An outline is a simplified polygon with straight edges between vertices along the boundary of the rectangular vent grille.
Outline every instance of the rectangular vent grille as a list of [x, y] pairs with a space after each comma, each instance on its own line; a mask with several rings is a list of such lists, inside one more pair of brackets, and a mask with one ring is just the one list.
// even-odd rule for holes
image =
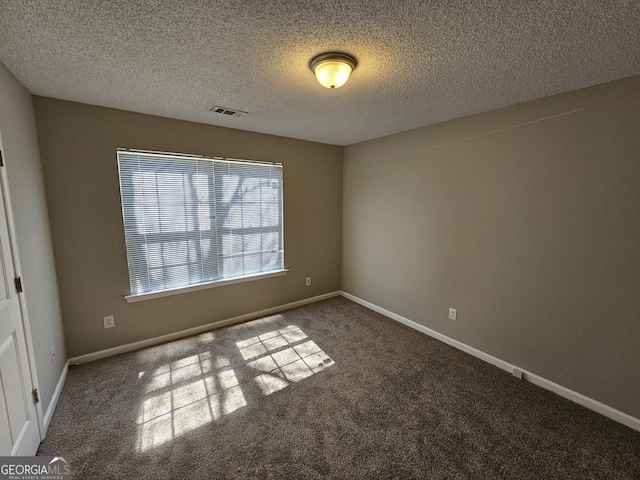
[[242, 117], [247, 116], [248, 112], [236, 110], [230, 108], [218, 106], [214, 106], [211, 110], [211, 112], [228, 116]]

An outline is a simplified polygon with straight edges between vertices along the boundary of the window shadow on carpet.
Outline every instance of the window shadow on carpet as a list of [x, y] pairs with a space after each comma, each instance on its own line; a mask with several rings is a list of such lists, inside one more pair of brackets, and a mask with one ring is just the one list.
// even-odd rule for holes
[[165, 364], [148, 371], [138, 372], [138, 378], [145, 393], [137, 418], [137, 438], [136, 447], [139, 452], [144, 452], [173, 440], [189, 432], [246, 407], [248, 402], [243, 386], [243, 378], [238, 375], [237, 368], [248, 368], [252, 374], [245, 380], [254, 384], [265, 397], [335, 365], [334, 361], [297, 325], [289, 326], [246, 338], [235, 342], [241, 360], [230, 361], [228, 356], [208, 351], [188, 356]]

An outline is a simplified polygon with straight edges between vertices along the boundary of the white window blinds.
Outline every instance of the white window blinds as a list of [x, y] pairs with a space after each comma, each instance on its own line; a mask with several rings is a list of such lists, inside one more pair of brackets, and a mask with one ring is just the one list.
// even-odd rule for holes
[[119, 150], [117, 154], [131, 294], [138, 295], [239, 278], [283, 269], [283, 201], [282, 164], [277, 164]]

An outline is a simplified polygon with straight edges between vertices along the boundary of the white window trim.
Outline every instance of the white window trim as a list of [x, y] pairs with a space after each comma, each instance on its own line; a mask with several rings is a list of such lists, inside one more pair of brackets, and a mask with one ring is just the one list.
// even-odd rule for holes
[[272, 271], [265, 273], [259, 273], [251, 275], [247, 275], [240, 277], [220, 280], [183, 287], [154, 292], [123, 296], [127, 303], [132, 303], [191, 292], [234, 284], [270, 278], [280, 276], [287, 275], [289, 268], [276, 271]]
[[[128, 303], [132, 303], [150, 299], [158, 298], [228, 285], [279, 276], [286, 275], [289, 270], [284, 267], [284, 258], [282, 258], [280, 269], [264, 271], [245, 275], [209, 280], [202, 279], [201, 283], [140, 293], [131, 293], [123, 297]], [[118, 148], [118, 160], [120, 169], [120, 152], [135, 154], [139, 156], [144, 156], [181, 159], [204, 160], [220, 161], [262, 166], [274, 166], [282, 168], [282, 163], [221, 157], [213, 157], [197, 155], [179, 154], [141, 150]], [[284, 237], [283, 212], [282, 202], [283, 198], [282, 184], [280, 192], [282, 196], [280, 202], [280, 228], [281, 236]], [[281, 252], [284, 252], [284, 238], [281, 238]], [[121, 199], [123, 210], [123, 221], [124, 219], [124, 199]], [[131, 277], [131, 267], [128, 273]]]

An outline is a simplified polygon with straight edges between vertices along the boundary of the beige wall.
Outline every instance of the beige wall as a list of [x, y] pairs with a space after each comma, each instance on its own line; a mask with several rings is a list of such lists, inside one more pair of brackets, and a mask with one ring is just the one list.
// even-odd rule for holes
[[[0, 126], [4, 147], [4, 157], [7, 170], [23, 278], [24, 291], [30, 323], [43, 410], [46, 411], [66, 361], [64, 337], [47, 209], [31, 94], [14, 78], [4, 65], [0, 62]], [[55, 362], [50, 361], [50, 347], [56, 350]]]
[[[343, 148], [163, 118], [39, 97], [34, 99], [64, 320], [69, 356], [76, 356], [213, 322], [329, 292], [339, 289], [340, 275], [342, 168]], [[120, 201], [116, 151], [119, 147], [199, 154], [282, 162], [284, 166], [285, 266], [290, 269], [289, 275], [128, 304], [122, 297], [130, 292]], [[116, 328], [104, 330], [102, 316], [115, 315]], [[306, 276], [313, 277], [312, 287], [305, 287]]]
[[[343, 290], [629, 414], [640, 419], [640, 76], [358, 144], [345, 148], [344, 165], [342, 279]], [[448, 307], [458, 308], [458, 322], [447, 320]]]

